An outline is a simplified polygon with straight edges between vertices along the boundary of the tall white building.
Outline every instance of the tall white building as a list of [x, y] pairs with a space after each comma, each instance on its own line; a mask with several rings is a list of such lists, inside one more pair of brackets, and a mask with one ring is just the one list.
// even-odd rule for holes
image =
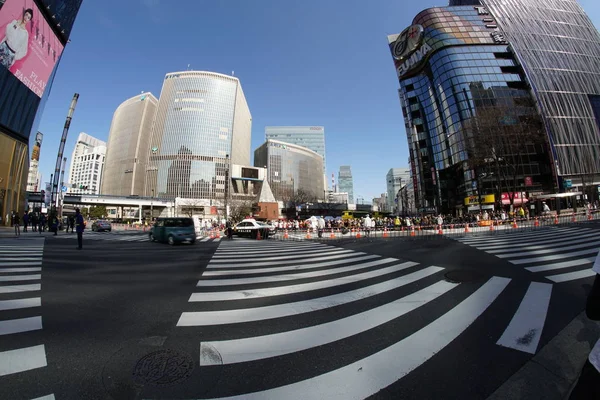
[[410, 169], [407, 167], [403, 168], [391, 168], [388, 172], [386, 176], [387, 194], [387, 201], [388, 211], [396, 214], [399, 212], [398, 205], [396, 201], [396, 196], [399, 190], [410, 182]]
[[267, 126], [265, 129], [265, 140], [269, 140], [271, 139], [304, 147], [313, 151], [322, 156], [323, 160], [323, 173], [326, 174], [325, 138], [323, 126]]
[[72, 194], [98, 194], [100, 190], [100, 186], [106, 153], [106, 143], [83, 132], [80, 133], [71, 158], [69, 176], [68, 192]]

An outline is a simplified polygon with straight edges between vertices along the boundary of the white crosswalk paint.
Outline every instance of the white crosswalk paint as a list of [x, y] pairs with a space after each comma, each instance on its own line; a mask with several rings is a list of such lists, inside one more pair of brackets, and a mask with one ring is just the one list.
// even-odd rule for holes
[[201, 238], [200, 242], [206, 242], [210, 240], [210, 237], [206, 237], [202, 239]]
[[[554, 250], [567, 251], [580, 249], [595, 246], [600, 246], [600, 241], [596, 241], [594, 242], [577, 244], [577, 245], [564, 246], [561, 244], [548, 245]], [[548, 248], [546, 247], [545, 249], [533, 250], [521, 252], [516, 252], [505, 254], [494, 254], [500, 258], [512, 258], [524, 256], [542, 255], [547, 253]]]
[[552, 285], [544, 283], [532, 282], [529, 287], [517, 310], [508, 326], [496, 344], [506, 347], [511, 348], [532, 354], [536, 353], [543, 329], [547, 313], [552, 291]]
[[41, 284], [31, 284], [27, 285], [18, 285], [0, 286], [0, 294], [13, 293], [17, 293], [29, 291], [37, 291], [41, 290]]
[[44, 344], [35, 346], [0, 352], [0, 376], [7, 375], [47, 366], [46, 354]]
[[542, 266], [529, 267], [525, 268], [527, 270], [531, 272], [539, 272], [566, 268], [576, 266], [584, 265], [593, 263], [595, 259], [593, 258], [585, 258], [581, 259], [567, 261], [542, 265]]
[[41, 306], [41, 300], [40, 296], [35, 298], [16, 299], [12, 300], [4, 300], [0, 301], [0, 311], [4, 310], [8, 310], [26, 308], [38, 307]]
[[556, 260], [571, 257], [594, 254], [598, 253], [598, 249], [586, 249], [588, 250], [583, 250], [575, 252], [568, 252], [564, 253], [538, 257], [512, 260], [510, 262], [517, 265], [535, 262], [539, 262]]
[[41, 262], [42, 261], [42, 257], [2, 257], [2, 260], [5, 261], [37, 261]]
[[19, 262], [5, 262], [1, 261], [2, 259], [0, 258], [0, 267], [10, 267], [23, 266], [27, 266], [42, 265], [42, 261]]
[[[310, 278], [321, 277], [354, 271], [366, 268], [392, 263], [399, 260], [392, 258], [388, 258], [344, 267], [325, 270], [301, 272], [290, 274], [260, 277], [233, 278], [200, 280], [197, 284], [198, 287], [208, 287], [221, 286], [258, 284], [272, 282], [283, 282]], [[388, 273], [396, 272], [418, 264], [410, 261], [404, 263], [395, 265], [391, 267], [387, 267]]]
[[485, 311], [507, 286], [510, 280], [506, 278], [493, 277], [473, 294], [451, 310], [425, 327], [393, 345], [374, 354], [343, 367], [310, 379], [268, 390], [228, 397], [230, 399], [258, 400], [305, 399], [351, 400], [367, 398], [400, 379], [424, 363], [455, 339], [465, 330]]
[[0, 335], [6, 335], [42, 329], [42, 320], [40, 316], [16, 319], [0, 321]]
[[[379, 307], [335, 321], [305, 328], [276, 334], [225, 341], [202, 342], [200, 348], [200, 366], [245, 362], [283, 355], [319, 346], [341, 340], [368, 330], [398, 318], [435, 299], [454, 288], [457, 284], [441, 281], [416, 292]], [[221, 357], [220, 362], [210, 356], [216, 350]]]
[[20, 267], [22, 268], [0, 268], [0, 273], [6, 273], [25, 272], [37, 272], [41, 271], [41, 267], [34, 267], [30, 268], [24, 267]]
[[[295, 263], [295, 260], [287, 260], [265, 261], [256, 262], [255, 259], [250, 260], [245, 260], [246, 262], [236, 262], [222, 263], [213, 264], [211, 259], [207, 267], [213, 269], [224, 268], [240, 268], [249, 267], [272, 266], [276, 266], [286, 262]], [[349, 253], [345, 253], [341, 254], [337, 254], [325, 256], [321, 256], [317, 259], [320, 261], [330, 260], [341, 259], [348, 257]], [[305, 260], [297, 260], [300, 262], [311, 262], [310, 258]], [[359, 254], [364, 254], [366, 253], [356, 252]], [[247, 262], [248, 261], [253, 261], [251, 262]]]
[[[324, 254], [328, 254], [334, 252], [345, 251], [349, 251], [343, 248], [333, 247], [328, 247], [330, 248], [317, 249], [303, 250], [300, 255]], [[240, 258], [246, 258], [249, 256], [246, 254], [240, 254], [238, 251], [234, 254], [224, 254], [216, 252], [213, 256], [211, 260], [218, 260], [227, 259], [234, 260]], [[279, 253], [284, 255], [287, 254], [289, 255], [289, 251], [285, 250], [286, 251], [276, 251]], [[265, 254], [266, 252], [261, 252], [261, 254]], [[282, 256], [274, 256], [280, 258]], [[267, 253], [270, 255], [274, 253]]]
[[[583, 235], [575, 235], [570, 236], [567, 240], [561, 240], [560, 244], [565, 245], [579, 243], [586, 241], [592, 241], [597, 240], [600, 236], [600, 232], [596, 233]], [[488, 246], [472, 246], [481, 250], [487, 250], [495, 254], [499, 253], [512, 251], [511, 247], [513, 247], [509, 245], [504, 244], [500, 245]], [[535, 248], [539, 248], [537, 247], [548, 245], [548, 238], [543, 238], [541, 239], [527, 239], [527, 246], [522, 249]], [[522, 238], [518, 244], [521, 244]]]
[[42, 275], [38, 274], [33, 274], [31, 275], [16, 275], [4, 276], [0, 276], [0, 282], [7, 281], [14, 281], [35, 280], [40, 280]]
[[[479, 239], [476, 241], [466, 241], [457, 239], [462, 243], [475, 247], [482, 248], [489, 246], [508, 246], [512, 244], [518, 244], [522, 243], [523, 239], [526, 239], [528, 243], [539, 242], [559, 236], [564, 239], [564, 235], [570, 235], [577, 234], [578, 230], [572, 230], [570, 231], [553, 231], [546, 233], [540, 233], [533, 231], [517, 235], [518, 234], [507, 234], [500, 236], [491, 235], [484, 239]], [[588, 230], [584, 233], [593, 233]]]
[[291, 246], [293, 245], [282, 246], [278, 245], [258, 246], [253, 245], [251, 246], [238, 246], [234, 247], [230, 246], [223, 247], [222, 244], [226, 242], [221, 242], [219, 248], [215, 254], [233, 254], [242, 252], [247, 253], [260, 253], [266, 251], [275, 250], [279, 252], [288, 251], [297, 251], [311, 249], [327, 248], [331, 248], [332, 246], [321, 245], [315, 244], [297, 245]]
[[328, 246], [307, 246], [300, 248], [276, 247], [263, 248], [255, 249], [257, 248], [247, 249], [223, 250], [221, 246], [215, 253], [215, 256], [233, 256], [240, 255], [242, 252], [244, 255], [249, 254], [288, 254], [292, 251], [308, 251], [329, 249], [333, 249], [338, 247]]
[[292, 255], [282, 255], [262, 257], [254, 257], [250, 258], [246, 256], [246, 257], [241, 259], [235, 258], [231, 259], [215, 258], [211, 259], [210, 265], [214, 264], [235, 263], [240, 264], [246, 261], [255, 262], [262, 261], [283, 260], [311, 258], [315, 257], [324, 258], [328, 257], [330, 255], [336, 255], [353, 253], [353, 250], [343, 249], [338, 249], [332, 250], [328, 250], [325, 252], [321, 252], [316, 254], [312, 253], [303, 253]]
[[54, 394], [50, 394], [50, 395], [39, 397], [31, 400], [55, 400], [55, 398]]
[[341, 260], [313, 263], [306, 263], [298, 265], [292, 265], [280, 267], [259, 268], [249, 269], [242, 269], [238, 268], [230, 270], [218, 269], [211, 269], [207, 268], [203, 274], [202, 277], [235, 275], [284, 272], [293, 273], [305, 269], [312, 269], [338, 265], [361, 261], [377, 258], [381, 257], [377, 255], [362, 255], [357, 252], [354, 254], [349, 254]]
[[333, 295], [298, 302], [262, 307], [215, 311], [183, 312], [176, 326], [204, 326], [255, 321], [277, 318], [305, 313], [332, 307], [369, 297], [395, 289], [439, 272], [444, 269], [437, 267], [429, 267], [419, 271], [374, 285]]
[[556, 283], [558, 283], [575, 280], [585, 278], [593, 277], [597, 274], [591, 269], [586, 270], [578, 271], [574, 272], [547, 276], [546, 278], [551, 280]]

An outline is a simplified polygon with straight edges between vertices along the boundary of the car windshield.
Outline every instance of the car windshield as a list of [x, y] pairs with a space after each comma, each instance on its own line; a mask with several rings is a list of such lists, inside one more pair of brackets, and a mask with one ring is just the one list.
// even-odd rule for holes
[[194, 225], [193, 220], [191, 219], [185, 218], [183, 219], [172, 219], [166, 220], [164, 226], [169, 227], [189, 227]]

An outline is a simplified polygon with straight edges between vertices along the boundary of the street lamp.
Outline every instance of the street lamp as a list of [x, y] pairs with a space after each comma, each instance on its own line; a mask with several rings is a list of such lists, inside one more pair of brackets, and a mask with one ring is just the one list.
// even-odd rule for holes
[[225, 159], [226, 159], [225, 170], [225, 185], [224, 192], [225, 216], [225, 220], [228, 221], [229, 219], [229, 207], [228, 203], [229, 191], [229, 154], [226, 154]]

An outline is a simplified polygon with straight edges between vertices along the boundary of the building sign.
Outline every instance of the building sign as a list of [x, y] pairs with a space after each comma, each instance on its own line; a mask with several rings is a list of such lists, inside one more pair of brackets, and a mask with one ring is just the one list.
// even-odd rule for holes
[[525, 186], [533, 186], [533, 182], [532, 177], [528, 176], [524, 178], [524, 182]]
[[43, 134], [42, 133], [38, 131], [36, 134], [35, 141], [32, 151], [31, 160], [34, 161], [39, 161], [40, 150], [43, 138]]
[[405, 75], [410, 71], [419, 66], [426, 58], [426, 57], [432, 50], [431, 46], [423, 41], [424, 31], [423, 26], [419, 25], [411, 25], [402, 32], [391, 45], [392, 54], [395, 59], [401, 62], [397, 69], [398, 76], [401, 77]]
[[506, 44], [507, 42], [505, 37], [503, 33], [497, 30], [492, 32], [491, 31], [490, 35], [495, 43], [502, 44]]
[[[464, 199], [464, 204], [468, 206], [473, 205], [479, 205], [479, 196], [470, 196], [465, 198]], [[495, 196], [494, 194], [491, 194], [487, 195], [483, 195], [481, 196], [482, 204], [491, 204], [495, 203]]]
[[489, 15], [489, 13], [488, 11], [485, 7], [481, 6], [475, 6], [474, 8], [478, 13], [478, 15]]

